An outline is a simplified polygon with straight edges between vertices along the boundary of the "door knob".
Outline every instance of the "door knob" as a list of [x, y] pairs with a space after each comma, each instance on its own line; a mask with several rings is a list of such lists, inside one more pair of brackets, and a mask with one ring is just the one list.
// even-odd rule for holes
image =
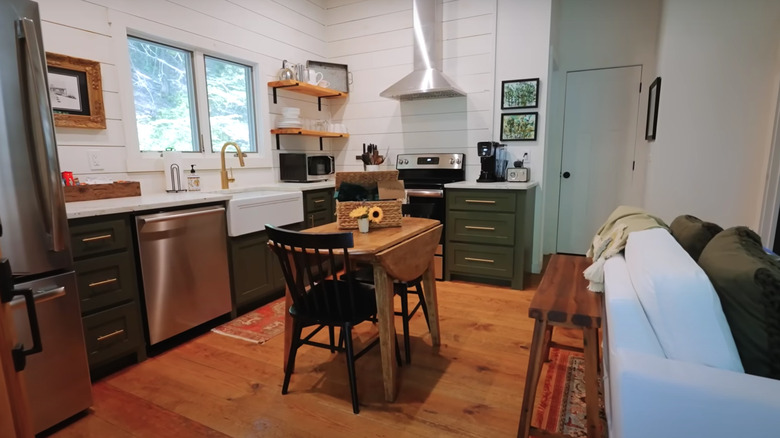
[[571, 176], [570, 172], [566, 171], [567, 172], [563, 172], [562, 177], [563, 175], [563, 178], [567, 179]]

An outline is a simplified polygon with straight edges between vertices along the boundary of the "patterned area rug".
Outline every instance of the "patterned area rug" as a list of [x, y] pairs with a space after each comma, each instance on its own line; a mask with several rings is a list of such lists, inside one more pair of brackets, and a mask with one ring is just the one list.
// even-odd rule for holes
[[[544, 379], [541, 398], [534, 417], [539, 427], [548, 431], [564, 434], [573, 437], [587, 437], [584, 372], [584, 356], [580, 353], [552, 348], [550, 352], [550, 361]], [[599, 394], [600, 410], [600, 418], [602, 425], [602, 436], [607, 436], [607, 427], [602, 394]]]
[[247, 341], [261, 344], [278, 335], [284, 332], [284, 327], [285, 299], [283, 297], [245, 314], [229, 322], [212, 329], [211, 331], [215, 333], [240, 339]]

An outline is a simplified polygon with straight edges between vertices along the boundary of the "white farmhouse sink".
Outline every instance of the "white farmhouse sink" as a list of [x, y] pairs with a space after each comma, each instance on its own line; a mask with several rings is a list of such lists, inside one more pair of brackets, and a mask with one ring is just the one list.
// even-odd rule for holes
[[227, 202], [227, 223], [229, 236], [233, 237], [264, 230], [266, 224], [280, 226], [302, 222], [303, 218], [302, 191], [246, 191], [232, 194], [232, 198]]

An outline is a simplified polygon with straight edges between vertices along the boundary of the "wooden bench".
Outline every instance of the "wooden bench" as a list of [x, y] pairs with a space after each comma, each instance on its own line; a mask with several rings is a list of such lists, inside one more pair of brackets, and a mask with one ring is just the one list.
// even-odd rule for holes
[[[547, 359], [551, 345], [559, 348], [584, 352], [585, 360], [585, 375], [587, 430], [589, 437], [600, 437], [600, 430], [598, 389], [599, 359], [598, 330], [601, 325], [603, 294], [587, 291], [587, 281], [583, 276], [583, 271], [592, 263], [587, 257], [556, 254], [552, 256], [529, 308], [529, 317], [534, 318], [535, 322], [524, 391], [522, 408], [518, 432], [518, 437], [526, 438], [530, 435], [548, 437], [561, 437], [561, 435], [531, 426], [534, 402], [543, 361]], [[551, 339], [554, 326], [581, 329], [583, 333], [583, 349], [554, 343]]]

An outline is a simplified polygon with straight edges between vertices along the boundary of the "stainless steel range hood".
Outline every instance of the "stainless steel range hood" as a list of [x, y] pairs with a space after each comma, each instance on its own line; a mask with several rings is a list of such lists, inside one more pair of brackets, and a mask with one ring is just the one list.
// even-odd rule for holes
[[380, 93], [380, 96], [404, 101], [411, 100], [466, 96], [465, 92], [455, 85], [453, 81], [442, 72], [442, 0], [413, 0], [414, 58], [414, 71]]

